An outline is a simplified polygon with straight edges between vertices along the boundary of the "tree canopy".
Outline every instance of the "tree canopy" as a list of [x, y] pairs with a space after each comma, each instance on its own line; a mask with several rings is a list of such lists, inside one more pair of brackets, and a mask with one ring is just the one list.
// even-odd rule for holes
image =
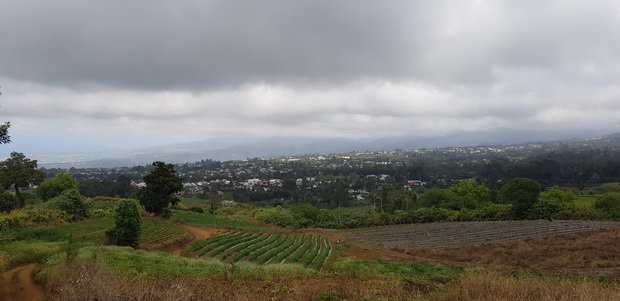
[[64, 191], [72, 189], [78, 190], [78, 183], [71, 174], [64, 172], [59, 173], [49, 180], [41, 183], [38, 187], [36, 191], [39, 196], [45, 201], [58, 196], [62, 194]]
[[[2, 124], [0, 124], [0, 144], [6, 144], [11, 142], [10, 137], [8, 133], [8, 129], [9, 129], [11, 125], [10, 122], [6, 122]], [[2, 94], [0, 91], [0, 95]]]
[[14, 187], [16, 200], [18, 209], [24, 207], [24, 202], [20, 192], [20, 188], [27, 188], [32, 184], [40, 183], [45, 177], [45, 173], [37, 169], [37, 160], [27, 159], [23, 153], [12, 152], [9, 158], [4, 161], [0, 162], [0, 182], [5, 189], [9, 189], [12, 185]]
[[179, 199], [173, 196], [173, 194], [182, 190], [183, 186], [181, 178], [176, 176], [176, 173], [172, 164], [167, 164], [161, 161], [157, 161], [153, 163], [156, 168], [150, 173], [142, 178], [147, 186], [140, 189], [137, 195], [140, 202], [144, 207], [146, 211], [153, 213], [157, 216], [169, 217], [169, 211], [168, 206], [175, 205], [179, 202]]
[[541, 185], [537, 182], [531, 179], [525, 178], [513, 178], [501, 187], [498, 194], [498, 200], [505, 203], [513, 204], [516, 213], [519, 217], [523, 217], [527, 212], [537, 201], [541, 191]]

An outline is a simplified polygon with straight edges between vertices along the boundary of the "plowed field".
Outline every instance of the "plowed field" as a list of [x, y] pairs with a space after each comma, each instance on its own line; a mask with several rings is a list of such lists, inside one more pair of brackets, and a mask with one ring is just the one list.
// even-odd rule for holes
[[497, 221], [475, 222], [462, 222], [415, 224], [366, 229], [344, 232], [345, 236], [394, 248], [411, 249], [442, 249], [490, 243], [518, 241], [523, 240], [557, 235], [587, 232], [610, 227], [620, 227], [620, 222], [594, 221], [551, 221], [543, 220], [529, 221]]

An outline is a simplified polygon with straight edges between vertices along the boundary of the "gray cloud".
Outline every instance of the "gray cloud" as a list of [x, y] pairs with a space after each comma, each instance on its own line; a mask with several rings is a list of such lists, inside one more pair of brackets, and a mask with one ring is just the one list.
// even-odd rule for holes
[[155, 143], [159, 140], [188, 141], [226, 135], [387, 136], [414, 132], [429, 135], [459, 131], [501, 128], [587, 128], [620, 131], [620, 88], [620, 1], [308, 1], [121, 1], [88, 2], [67, 0], [38, 2], [8, 0], [0, 2], [0, 82], [2, 86], [1, 113], [14, 124], [14, 141], [26, 136], [48, 135], [51, 130], [68, 133], [64, 139], [122, 138], [128, 143]]

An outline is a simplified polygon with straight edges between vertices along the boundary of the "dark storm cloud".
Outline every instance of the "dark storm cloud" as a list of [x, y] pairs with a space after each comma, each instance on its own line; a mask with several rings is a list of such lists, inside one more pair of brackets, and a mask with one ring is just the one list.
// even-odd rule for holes
[[347, 81], [368, 77], [402, 78], [411, 74], [417, 50], [417, 45], [424, 12], [414, 1], [379, 1], [362, 3], [358, 1], [174, 1], [164, 2], [142, 1], [107, 1], [95, 3], [84, 1], [43, 1], [35, 6], [27, 1], [10, 1], [0, 5], [3, 12], [0, 24], [3, 45], [0, 55], [12, 59], [3, 61], [0, 66], [5, 76], [24, 80], [63, 85], [87, 84], [156, 89], [173, 89], [183, 87], [201, 89], [258, 82], [318, 82]]

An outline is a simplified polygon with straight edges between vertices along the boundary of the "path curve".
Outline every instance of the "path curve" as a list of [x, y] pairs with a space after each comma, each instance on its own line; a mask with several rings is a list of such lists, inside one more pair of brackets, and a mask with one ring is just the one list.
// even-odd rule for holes
[[0, 300], [15, 301], [27, 300], [34, 301], [41, 301], [46, 300], [43, 288], [33, 282], [33, 276], [36, 264], [34, 264], [21, 265], [5, 272], [0, 275]]
[[179, 225], [183, 226], [194, 238], [185, 244], [177, 246], [169, 251], [176, 255], [180, 255], [187, 245], [192, 242], [197, 240], [201, 240], [209, 238], [215, 236], [215, 235], [219, 229], [213, 228], [200, 228], [187, 225], [179, 223]]

